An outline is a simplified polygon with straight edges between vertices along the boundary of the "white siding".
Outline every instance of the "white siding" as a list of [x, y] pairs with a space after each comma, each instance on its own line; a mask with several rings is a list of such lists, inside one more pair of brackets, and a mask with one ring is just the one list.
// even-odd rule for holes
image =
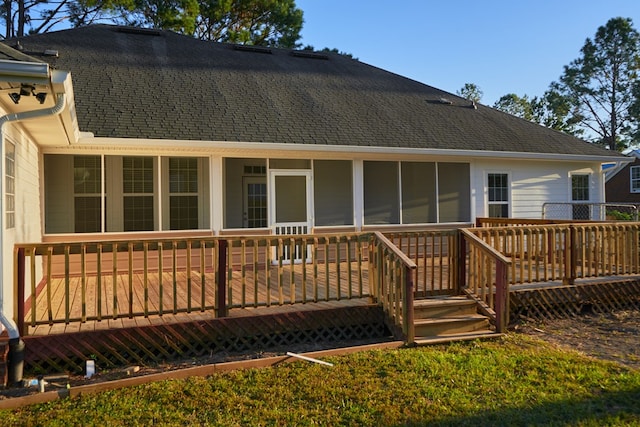
[[[15, 228], [6, 229], [4, 212], [2, 212], [3, 218], [3, 267], [2, 275], [3, 285], [4, 312], [7, 317], [13, 317], [13, 254], [14, 244], [20, 242], [40, 242], [42, 234], [40, 179], [40, 157], [38, 147], [31, 141], [16, 131], [9, 125], [5, 129], [7, 135], [6, 139], [15, 144]], [[35, 274], [40, 277], [40, 270]], [[4, 157], [2, 160], [4, 174]], [[27, 287], [27, 298], [29, 291], [29, 287]], [[4, 186], [2, 196], [4, 198]]]
[[571, 187], [570, 174], [575, 173], [591, 174], [590, 202], [603, 202], [602, 179], [600, 164], [565, 162], [515, 161], [504, 162], [496, 161], [476, 161], [472, 170], [474, 176], [472, 180], [475, 185], [475, 192], [478, 196], [475, 200], [475, 214], [479, 217], [487, 216], [487, 196], [486, 179], [488, 173], [508, 173], [511, 181], [510, 206], [511, 218], [542, 218], [543, 204], [547, 202], [571, 202]]

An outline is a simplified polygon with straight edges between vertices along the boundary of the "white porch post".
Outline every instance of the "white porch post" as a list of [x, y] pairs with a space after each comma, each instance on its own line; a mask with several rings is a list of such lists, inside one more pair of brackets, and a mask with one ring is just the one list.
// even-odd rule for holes
[[357, 231], [361, 231], [363, 226], [364, 210], [364, 195], [363, 159], [357, 159], [353, 161], [353, 190], [354, 224]]
[[224, 177], [223, 158], [220, 156], [212, 156], [210, 160], [210, 222], [212, 231], [217, 235], [223, 229], [224, 195]]

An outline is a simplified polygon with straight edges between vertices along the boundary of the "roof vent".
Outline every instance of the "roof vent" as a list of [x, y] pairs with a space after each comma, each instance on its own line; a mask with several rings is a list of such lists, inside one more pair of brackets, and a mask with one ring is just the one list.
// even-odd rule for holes
[[313, 59], [317, 59], [328, 60], [329, 56], [326, 54], [311, 51], [297, 50], [293, 50], [295, 51], [291, 51], [291, 55], [295, 57], [309, 58]]
[[272, 54], [272, 50], [270, 48], [252, 45], [233, 45], [233, 49], [235, 50], [251, 52], [260, 53]]
[[44, 56], [58, 57], [59, 55], [59, 54], [58, 50], [49, 49], [45, 49], [43, 53]]
[[130, 34], [146, 35], [153, 36], [158, 36], [163, 35], [161, 31], [157, 29], [142, 28], [132, 27], [117, 27], [116, 30], [118, 32]]
[[452, 105], [453, 103], [452, 101], [446, 98], [443, 97], [439, 99], [439, 102], [442, 104]]

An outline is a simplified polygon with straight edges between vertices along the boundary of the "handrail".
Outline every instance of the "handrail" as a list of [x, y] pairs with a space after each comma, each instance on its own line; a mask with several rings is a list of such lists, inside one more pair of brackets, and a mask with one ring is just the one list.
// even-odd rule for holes
[[417, 268], [416, 264], [379, 231], [373, 233], [371, 241], [370, 274], [374, 281], [374, 295], [382, 305], [387, 317], [392, 323], [392, 327], [397, 335], [403, 335], [407, 344], [413, 344], [415, 340], [414, 315], [414, 278]]
[[[469, 248], [469, 264], [466, 269], [467, 275], [461, 275], [460, 289], [466, 289], [477, 300], [486, 305], [489, 309], [486, 314], [490, 315], [495, 322], [496, 331], [500, 333], [504, 331], [509, 321], [509, 292], [508, 267], [512, 264], [512, 260], [501, 253], [467, 229], [460, 229], [460, 255], [464, 258]], [[492, 262], [496, 264], [494, 270], [490, 266]], [[480, 252], [474, 254], [474, 249]], [[466, 264], [460, 259], [460, 264]]]

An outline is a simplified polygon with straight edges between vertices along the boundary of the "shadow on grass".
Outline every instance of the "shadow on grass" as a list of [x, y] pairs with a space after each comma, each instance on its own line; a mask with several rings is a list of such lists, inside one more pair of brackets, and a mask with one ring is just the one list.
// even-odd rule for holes
[[640, 388], [631, 391], [611, 392], [602, 392], [597, 396], [584, 400], [568, 400], [557, 402], [550, 402], [530, 406], [488, 411], [468, 416], [455, 416], [437, 420], [414, 420], [408, 424], [402, 425], [457, 426], [516, 426], [565, 425], [640, 425]]

